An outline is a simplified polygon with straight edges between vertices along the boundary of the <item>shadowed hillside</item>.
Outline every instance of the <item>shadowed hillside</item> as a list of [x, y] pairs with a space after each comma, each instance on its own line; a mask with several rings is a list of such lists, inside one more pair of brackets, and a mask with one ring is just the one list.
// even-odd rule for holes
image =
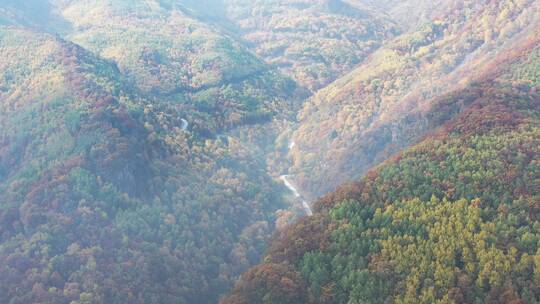
[[[13, 27], [0, 28], [1, 56], [10, 59], [1, 61], [0, 95], [2, 102], [0, 113], [0, 178], [0, 261], [0, 303], [74, 303], [172, 303], [185, 302], [212, 303], [242, 270], [256, 262], [264, 247], [266, 236], [273, 230], [274, 212], [284, 206], [276, 184], [268, 175], [255, 147], [232, 137], [214, 133], [225, 123], [191, 106], [149, 96], [132, 85], [131, 75], [123, 75], [114, 63], [100, 58], [78, 46], [55, 37]], [[232, 113], [251, 115], [250, 111], [276, 104], [275, 100], [255, 100], [255, 108], [226, 108]], [[264, 82], [254, 81], [251, 86]]]

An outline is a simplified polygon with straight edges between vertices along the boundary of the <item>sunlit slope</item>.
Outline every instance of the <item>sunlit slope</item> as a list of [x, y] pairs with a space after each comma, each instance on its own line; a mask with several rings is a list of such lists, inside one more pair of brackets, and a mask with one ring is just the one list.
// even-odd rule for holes
[[[295, 180], [314, 197], [333, 189], [341, 183], [359, 176], [369, 168], [404, 147], [412, 143], [429, 130], [421, 113], [431, 108], [433, 99], [448, 91], [455, 90], [483, 77], [487, 73], [495, 76], [496, 70], [512, 62], [537, 45], [539, 37], [538, 32], [540, 17], [538, 1], [524, 1], [517, 3], [510, 1], [491, 1], [486, 4], [479, 3], [471, 4], [465, 3], [447, 12], [445, 16], [421, 27], [418, 31], [400, 37], [374, 53], [363, 65], [320, 91], [306, 103], [299, 116], [299, 122], [292, 139], [297, 143], [290, 154], [293, 166], [289, 173], [296, 174]], [[461, 7], [469, 5], [467, 10]]]
[[[230, 286], [239, 273], [257, 261], [263, 250], [266, 236], [273, 230], [274, 212], [283, 205], [276, 184], [267, 174], [265, 165], [251, 147], [236, 139], [200, 128], [212, 119], [191, 108], [149, 96], [132, 84], [131, 78], [121, 73], [114, 62], [102, 59], [78, 46], [53, 36], [13, 27], [0, 27], [0, 100], [0, 262], [0, 303], [215, 303], [219, 295]], [[186, 128], [183, 119], [190, 123]]]
[[231, 294], [223, 300], [223, 304], [270, 303], [533, 303], [540, 301], [539, 277], [540, 241], [539, 195], [540, 183], [540, 97], [536, 89], [521, 82], [514, 85], [489, 81], [443, 96], [426, 116], [434, 131], [417, 144], [380, 165], [358, 181], [347, 184], [316, 202], [314, 216], [304, 219], [276, 237], [263, 263], [245, 273]]
[[216, 85], [231, 80], [240, 80], [248, 76], [262, 71], [265, 67], [259, 60], [230, 39], [220, 35], [204, 24], [190, 18], [178, 10], [161, 7], [158, 2], [138, 1], [111, 1], [102, 0], [91, 3], [85, 1], [72, 1], [61, 8], [63, 16], [74, 24], [74, 33], [68, 38], [106, 58], [115, 60], [123, 71], [135, 80], [138, 86], [145, 91], [155, 91], [163, 93], [201, 88]]
[[92, 2], [82, 1], [72, 1], [55, 5], [65, 19], [72, 23], [73, 29], [66, 38], [116, 63], [120, 71], [130, 79], [139, 89], [148, 94], [175, 103], [179, 103], [194, 107], [199, 111], [215, 119], [209, 127], [222, 129], [246, 123], [268, 120], [278, 112], [283, 112], [283, 98], [294, 90], [294, 83], [280, 75], [240, 44], [216, 28], [199, 21], [186, 11], [185, 7], [164, 2], [141, 1], [114, 1], [101, 0]]
[[[391, 19], [395, 21], [404, 31], [413, 30], [424, 23], [428, 22], [433, 19], [444, 13], [447, 9], [456, 4], [459, 4], [462, 8], [467, 9], [468, 5], [473, 2], [468, 0], [469, 4], [462, 0], [350, 0], [351, 2], [370, 5], [376, 9], [384, 12], [389, 15]], [[480, 0], [473, 3], [477, 5], [483, 5], [490, 0]]]
[[390, 19], [379, 12], [366, 6], [354, 6], [345, 1], [337, 0], [327, 1], [283, 0], [258, 1], [226, 0], [227, 18], [235, 24], [239, 37], [260, 56], [292, 77], [301, 85], [311, 90], [319, 89], [350, 70], [375, 50], [387, 39], [398, 33], [398, 28]]

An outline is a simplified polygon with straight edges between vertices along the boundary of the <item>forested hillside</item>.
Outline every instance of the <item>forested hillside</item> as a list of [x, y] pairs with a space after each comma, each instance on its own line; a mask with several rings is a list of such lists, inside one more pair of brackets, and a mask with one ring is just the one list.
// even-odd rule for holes
[[0, 303], [18, 304], [215, 303], [231, 304], [336, 303], [540, 303], [540, 0], [256, 0], [4, 0], [0, 2]]
[[[257, 260], [263, 249], [265, 236], [273, 230], [273, 213], [283, 205], [275, 184], [250, 146], [226, 135], [214, 139], [196, 123], [211, 125], [211, 119], [193, 109], [146, 97], [111, 62], [101, 59], [73, 44], [45, 34], [9, 27], [0, 30], [3, 60], [0, 68], [3, 76], [0, 82], [2, 105], [0, 113], [1, 138], [0, 162], [1, 274], [0, 302], [19, 303], [144, 303], [213, 302], [238, 273]], [[256, 106], [267, 107], [275, 100], [261, 100]], [[191, 122], [186, 127], [182, 119]]]
[[398, 33], [400, 29], [390, 18], [359, 1], [355, 2], [336, 0], [313, 1], [307, 0], [274, 0], [268, 1], [226, 0], [227, 16], [238, 28], [242, 39], [259, 55], [269, 63], [276, 65], [285, 73], [292, 76], [301, 86], [313, 91], [321, 88], [345, 73], [351, 70], [384, 42]]
[[538, 44], [540, 23], [539, 1], [458, 1], [442, 16], [423, 26], [418, 30], [400, 36], [374, 53], [361, 65], [350, 73], [318, 92], [305, 103], [300, 113], [298, 126], [294, 128], [293, 140], [296, 144], [290, 154], [292, 165], [290, 172], [306, 194], [313, 198], [330, 191], [342, 183], [362, 175], [369, 168], [409, 145], [430, 130], [425, 124], [425, 117], [420, 114], [433, 107], [432, 101], [438, 96], [463, 87], [489, 74], [495, 75], [497, 69], [508, 64]]
[[448, 94], [438, 99], [435, 106], [426, 116], [431, 127], [439, 126], [420, 142], [367, 173], [361, 180], [346, 185], [318, 200], [315, 205], [317, 211], [313, 217], [302, 220], [275, 238], [263, 263], [244, 274], [232, 294], [223, 300], [223, 304], [258, 303], [537, 303], [540, 299], [540, 220], [539, 216], [540, 164], [540, 99], [537, 88], [537, 76], [521, 72], [525, 62], [529, 63], [530, 57], [516, 65], [506, 77], [518, 76], [522, 82], [486, 81]]
[[[37, 6], [15, 2], [3, 4], [0, 13], [5, 25], [0, 28], [0, 101], [0, 199], [1, 239], [0, 246], [1, 274], [0, 303], [213, 303], [228, 288], [239, 273], [258, 261], [264, 249], [266, 238], [273, 230], [277, 210], [288, 207], [280, 196], [281, 188], [266, 171], [263, 147], [248, 139], [261, 137], [257, 125], [270, 123], [275, 115], [286, 115], [296, 86], [293, 81], [281, 75], [233, 39], [171, 7], [144, 1], [53, 1]], [[54, 35], [42, 33], [45, 24], [62, 26]], [[47, 13], [46, 18], [35, 19], [40, 9]], [[240, 137], [227, 133], [241, 127]]]
[[[435, 19], [443, 14], [451, 7], [457, 4], [466, 3], [466, 1], [458, 0], [350, 0], [353, 1], [369, 5], [385, 12], [404, 30], [415, 30], [420, 26]], [[480, 5], [487, 2], [485, 1], [476, 1], [476, 5]]]

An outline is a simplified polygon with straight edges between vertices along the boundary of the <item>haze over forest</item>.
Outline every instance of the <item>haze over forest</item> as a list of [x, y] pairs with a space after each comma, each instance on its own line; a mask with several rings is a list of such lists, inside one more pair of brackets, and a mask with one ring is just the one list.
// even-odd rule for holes
[[0, 0], [0, 304], [102, 304], [138, 303], [213, 304], [508, 303], [517, 304], [540, 303], [540, 0]]

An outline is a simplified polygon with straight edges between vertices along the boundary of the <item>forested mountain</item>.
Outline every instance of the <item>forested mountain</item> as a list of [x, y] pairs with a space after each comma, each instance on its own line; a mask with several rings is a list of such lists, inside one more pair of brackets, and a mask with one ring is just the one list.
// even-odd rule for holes
[[311, 0], [272, 0], [268, 1], [226, 0], [227, 17], [238, 26], [241, 37], [258, 54], [268, 62], [277, 65], [281, 70], [294, 78], [302, 86], [310, 90], [319, 89], [345, 73], [361, 62], [387, 39], [397, 34], [401, 30], [390, 18], [366, 5], [338, 0], [315, 1]]
[[538, 44], [540, 23], [539, 1], [520, 1], [458, 1], [443, 15], [417, 30], [398, 37], [374, 53], [361, 65], [352, 72], [319, 91], [305, 103], [299, 114], [299, 123], [294, 129], [293, 140], [296, 144], [290, 155], [293, 166], [290, 171], [301, 188], [312, 198], [330, 191], [342, 183], [362, 175], [369, 168], [409, 145], [430, 130], [422, 113], [434, 106], [432, 102], [437, 96], [463, 87], [489, 73], [495, 74], [496, 69], [510, 62]]
[[[195, 124], [212, 125], [212, 120], [193, 109], [144, 96], [113, 63], [97, 57], [78, 46], [55, 37], [17, 28], [3, 28], [0, 32], [3, 59], [2, 65], [0, 126], [2, 130], [0, 160], [1, 237], [0, 253], [1, 267], [0, 302], [8, 303], [122, 303], [126, 301], [145, 303], [212, 302], [241, 270], [257, 260], [264, 247], [264, 238], [273, 228], [273, 211], [283, 206], [275, 184], [265, 171], [264, 163], [257, 159], [252, 147], [226, 135], [214, 139]], [[261, 107], [271, 106], [275, 101], [267, 100], [271, 104], [257, 103]], [[191, 122], [187, 127], [181, 119]]]
[[[369, 5], [385, 12], [404, 30], [414, 30], [425, 23], [429, 22], [443, 14], [453, 5], [467, 2], [460, 0], [354, 0], [354, 1]], [[475, 3], [479, 4], [486, 1], [478, 1]]]
[[[0, 261], [0, 303], [214, 303], [242, 270], [257, 262], [264, 248], [266, 238], [273, 230], [276, 210], [287, 207], [280, 194], [281, 188], [267, 172], [261, 147], [248, 139], [261, 137], [256, 125], [269, 124], [273, 117], [286, 114], [295, 85], [228, 36], [177, 11], [143, 1], [54, 1], [38, 9], [50, 9], [47, 20], [36, 20], [24, 4], [8, 3], [1, 12], [5, 25], [0, 28], [0, 130]], [[55, 34], [41, 32], [43, 24], [67, 25]]]
[[417, 144], [369, 172], [361, 180], [346, 185], [316, 201], [316, 215], [304, 219], [276, 236], [263, 263], [244, 274], [233, 292], [223, 300], [222, 304], [261, 303], [537, 303], [540, 299], [540, 196], [540, 96], [538, 92], [538, 71], [531, 73], [523, 65], [538, 66], [539, 58], [537, 49], [509, 70], [497, 81], [487, 80], [441, 96], [426, 116], [429, 125], [433, 131]]
[[[33, 303], [218, 303], [338, 303], [540, 303], [540, 96], [540, 4], [538, 0], [378, 0], [32, 0], [28, 1], [0, 0], [0, 303], [20, 304]], [[312, 201], [314, 216], [303, 216]]]

